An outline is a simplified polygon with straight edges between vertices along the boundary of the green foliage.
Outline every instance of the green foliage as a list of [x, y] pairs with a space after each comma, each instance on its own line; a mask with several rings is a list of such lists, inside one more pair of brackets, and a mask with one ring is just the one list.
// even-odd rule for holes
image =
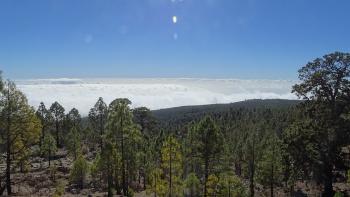
[[247, 196], [246, 188], [245, 187], [241, 180], [236, 176], [234, 175], [230, 175], [226, 173], [220, 174], [218, 186], [219, 187], [218, 196], [237, 197], [243, 197]]
[[75, 184], [80, 188], [82, 189], [84, 187], [84, 183], [86, 179], [86, 177], [89, 171], [89, 165], [88, 163], [82, 155], [80, 154], [74, 162], [70, 174], [70, 181]]
[[51, 166], [51, 157], [55, 155], [57, 151], [56, 141], [55, 140], [53, 136], [49, 133], [45, 136], [42, 146], [42, 151], [41, 153], [44, 157], [48, 158], [49, 162], [49, 166]]
[[61, 181], [56, 184], [56, 188], [54, 189], [56, 189], [53, 195], [53, 197], [59, 197], [64, 195], [65, 191], [65, 186], [66, 186], [65, 182]]
[[223, 151], [223, 143], [224, 141], [222, 133], [219, 131], [217, 126], [211, 117], [207, 116], [198, 123], [198, 125], [194, 126], [192, 132], [195, 132], [190, 136], [193, 137], [192, 146], [193, 152], [199, 155], [197, 156], [200, 158], [199, 163], [196, 164], [197, 168], [204, 167], [200, 170], [203, 171], [201, 178], [203, 177], [205, 186], [204, 189], [204, 196], [209, 195], [207, 187], [208, 180], [209, 176], [217, 166], [217, 163], [220, 159], [222, 155]]
[[155, 195], [153, 196], [166, 197], [167, 195], [168, 188], [166, 182], [162, 177], [163, 172], [162, 169], [156, 168], [154, 168], [149, 174], [149, 184], [146, 191], [148, 195], [153, 194]]
[[56, 143], [57, 147], [60, 147], [61, 143], [62, 145], [61, 138], [61, 137], [63, 134], [61, 130], [62, 130], [63, 123], [65, 116], [64, 114], [65, 110], [58, 102], [55, 102], [51, 105], [50, 110], [50, 111], [52, 114], [54, 122], [55, 130]]
[[100, 97], [96, 103], [93, 108], [90, 109], [88, 117], [89, 117], [89, 122], [91, 127], [93, 131], [92, 139], [89, 139], [96, 141], [99, 145], [101, 150], [103, 146], [103, 136], [105, 133], [105, 127], [107, 120], [108, 109], [106, 103], [102, 100], [104, 99]]
[[37, 116], [40, 120], [42, 127], [40, 141], [40, 148], [42, 148], [42, 145], [46, 135], [47, 134], [49, 133], [53, 123], [53, 118], [51, 112], [47, 109], [46, 108], [45, 104], [42, 102], [41, 102], [36, 113]]
[[76, 160], [78, 155], [81, 154], [81, 138], [79, 133], [75, 126], [71, 128], [71, 130], [67, 136], [67, 147], [69, 155], [70, 155]]
[[4, 156], [6, 156], [6, 185], [8, 194], [11, 195], [11, 176], [12, 168], [19, 166], [22, 172], [27, 165], [29, 157], [31, 154], [32, 146], [39, 142], [41, 127], [40, 121], [37, 117], [33, 108], [28, 105], [27, 99], [23, 93], [18, 90], [13, 82], [7, 81], [4, 85], [3, 89], [0, 93], [0, 127], [1, 131], [0, 140], [0, 146], [4, 148], [3, 152], [5, 152]]
[[161, 165], [165, 179], [166, 184], [168, 187], [167, 193], [170, 195], [170, 194], [174, 196], [181, 196], [183, 192], [181, 191], [183, 190], [182, 186], [183, 184], [181, 179], [182, 173], [183, 160], [181, 152], [181, 147], [175, 137], [169, 136], [164, 143], [162, 149], [161, 148], [162, 157], [162, 161]]
[[216, 175], [212, 174], [210, 175], [209, 175], [207, 180], [205, 184], [206, 186], [206, 190], [208, 191], [206, 191], [208, 196], [216, 196], [218, 194], [219, 190], [219, 179]]
[[100, 182], [107, 183], [107, 188], [108, 194], [109, 196], [113, 194], [114, 194], [113, 184], [113, 180], [114, 181], [118, 182], [119, 180], [118, 172], [120, 172], [121, 166], [120, 154], [117, 152], [115, 144], [108, 140], [105, 140], [104, 146], [101, 153], [98, 155], [93, 163], [91, 170], [91, 173], [95, 180], [94, 179], [95, 184], [99, 185], [103, 184]]
[[135, 147], [138, 147], [141, 140], [141, 134], [137, 126], [133, 121], [133, 115], [129, 105], [132, 103], [127, 99], [114, 99], [109, 106], [108, 112], [107, 125], [108, 134], [106, 135], [113, 141], [111, 142], [115, 144], [116, 150], [121, 157], [121, 179], [123, 194], [126, 195], [128, 194], [129, 181], [126, 179], [128, 175], [131, 179], [136, 176], [137, 168], [137, 162], [138, 149]]
[[344, 197], [344, 194], [340, 192], [336, 192], [334, 195], [334, 197]]
[[348, 129], [350, 125], [349, 121], [344, 119], [344, 115], [349, 113], [348, 108], [350, 104], [350, 79], [350, 53], [345, 53], [336, 52], [324, 56], [323, 58], [318, 58], [302, 67], [299, 71], [299, 78], [301, 83], [293, 86], [293, 91], [298, 97], [307, 100], [301, 105], [299, 105], [299, 118], [290, 126], [285, 135], [284, 140], [298, 169], [302, 169], [304, 174], [317, 181], [323, 182], [324, 186], [324, 196], [331, 196], [333, 192], [332, 182], [333, 178], [333, 166], [339, 165], [339, 159], [341, 152], [341, 147], [347, 145], [349, 140]]
[[187, 194], [192, 197], [196, 196], [200, 196], [200, 181], [196, 175], [195, 173], [189, 173], [187, 177], [184, 182], [184, 185], [187, 191]]
[[126, 197], [132, 197], [136, 194], [135, 193], [133, 189], [129, 189], [128, 194], [128, 196]]
[[48, 173], [50, 178], [53, 182], [57, 182], [56, 181], [57, 176], [56, 178], [57, 172], [57, 168], [54, 164], [54, 166], [50, 166], [48, 170]]
[[274, 133], [266, 136], [265, 142], [263, 142], [265, 146], [262, 152], [262, 156], [257, 168], [258, 168], [257, 177], [259, 183], [266, 187], [269, 187], [270, 191], [273, 192], [275, 186], [281, 185], [282, 179], [283, 178], [282, 173], [283, 175], [282, 157], [281, 146], [282, 148], [281, 142], [275, 134]]

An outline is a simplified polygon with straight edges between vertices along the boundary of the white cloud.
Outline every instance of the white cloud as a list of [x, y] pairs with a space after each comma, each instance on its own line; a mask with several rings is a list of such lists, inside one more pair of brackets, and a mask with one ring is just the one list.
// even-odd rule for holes
[[91, 107], [92, 107], [99, 97], [103, 97], [107, 104], [116, 98], [129, 98], [133, 103], [133, 107], [145, 106], [152, 109], [156, 109], [180, 106], [189, 105], [195, 105], [221, 103], [227, 103], [251, 99], [270, 99], [274, 98], [287, 99], [293, 99], [297, 98], [291, 93], [291, 86], [296, 83], [295, 81], [277, 80], [246, 80], [224, 79], [153, 79], [148, 79], [49, 79], [25, 80], [17, 81], [18, 88], [24, 92], [27, 96], [30, 104], [36, 107], [42, 101], [49, 107], [55, 101], [59, 101], [68, 111], [75, 106], [82, 114], [86, 115]]

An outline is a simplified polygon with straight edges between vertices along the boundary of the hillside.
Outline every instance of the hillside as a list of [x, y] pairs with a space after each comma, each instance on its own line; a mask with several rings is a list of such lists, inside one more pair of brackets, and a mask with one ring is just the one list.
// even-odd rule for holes
[[249, 100], [238, 102], [231, 103], [227, 104], [215, 104], [207, 105], [187, 106], [177, 107], [157, 110], [153, 110], [152, 112], [156, 119], [161, 122], [175, 121], [173, 120], [181, 121], [182, 123], [194, 120], [203, 116], [207, 114], [228, 112], [231, 110], [237, 110], [241, 108], [248, 109], [261, 108], [268, 108], [272, 109], [283, 108], [287, 108], [296, 105], [302, 101], [296, 100], [272, 99], [265, 99], [267, 100], [259, 99], [252, 99], [254, 100]]

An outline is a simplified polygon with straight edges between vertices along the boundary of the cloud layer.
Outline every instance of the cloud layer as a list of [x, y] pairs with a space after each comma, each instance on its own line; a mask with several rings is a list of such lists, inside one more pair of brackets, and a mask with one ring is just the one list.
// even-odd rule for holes
[[150, 78], [148, 79], [50, 79], [24, 80], [16, 81], [18, 88], [24, 92], [27, 96], [30, 104], [36, 107], [42, 101], [49, 107], [54, 101], [58, 101], [68, 110], [74, 107], [78, 109], [83, 115], [87, 115], [88, 111], [92, 107], [99, 97], [103, 97], [107, 104], [116, 98], [128, 98], [133, 102], [132, 107], [146, 106], [152, 109], [157, 109], [188, 105], [214, 104], [217, 103], [227, 103], [251, 99], [270, 99], [274, 98], [285, 99], [293, 99], [297, 98], [291, 93], [291, 87], [297, 81], [277, 80], [247, 80], [225, 79], [156, 79]]

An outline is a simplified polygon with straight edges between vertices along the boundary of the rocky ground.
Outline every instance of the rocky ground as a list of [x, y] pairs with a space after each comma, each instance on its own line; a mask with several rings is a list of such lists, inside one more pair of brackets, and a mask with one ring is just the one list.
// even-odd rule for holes
[[[49, 162], [39, 157], [32, 159], [30, 169], [27, 173], [16, 173], [12, 175], [12, 186], [15, 196], [68, 196], [107, 196], [106, 192], [99, 191], [98, 188], [94, 188], [87, 185], [86, 189], [80, 190], [69, 184], [69, 172], [71, 167], [72, 161], [67, 155], [66, 150], [59, 150], [55, 158], [51, 163], [51, 167], [49, 167]], [[295, 187], [295, 196], [321, 196], [321, 187], [316, 184], [308, 182], [298, 182]], [[334, 188], [336, 191], [340, 191], [350, 196], [350, 185], [343, 181], [334, 184]], [[256, 190], [256, 196], [269, 196], [269, 190], [261, 187], [257, 185]], [[278, 188], [275, 191], [275, 196], [288, 196], [289, 192]], [[145, 197], [147, 196], [145, 192], [135, 193], [135, 197]], [[92, 160], [93, 156], [88, 157], [88, 159]], [[0, 166], [2, 171], [4, 166]]]

